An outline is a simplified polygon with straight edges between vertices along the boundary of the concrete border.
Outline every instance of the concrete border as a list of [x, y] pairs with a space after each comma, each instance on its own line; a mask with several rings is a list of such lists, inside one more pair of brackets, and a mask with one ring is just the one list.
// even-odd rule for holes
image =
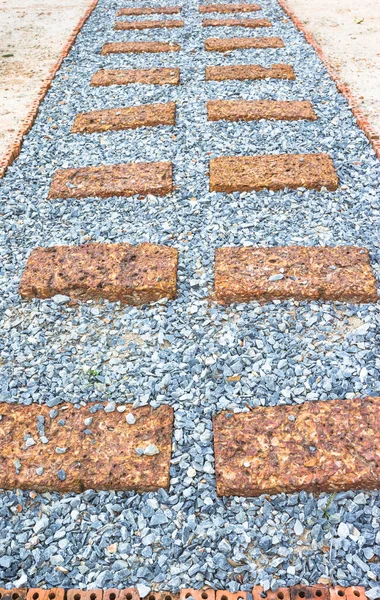
[[24, 137], [31, 129], [38, 113], [39, 108], [47, 93], [56, 74], [61, 66], [63, 61], [68, 55], [75, 42], [78, 35], [83, 26], [97, 5], [99, 0], [93, 0], [73, 30], [66, 43], [63, 47], [54, 65], [50, 70], [48, 75], [44, 80], [37, 95], [36, 99], [32, 102], [32, 106], [26, 118], [21, 121], [21, 125], [17, 133], [13, 142], [0, 159], [0, 179], [3, 178], [8, 168], [19, 155], [23, 142]]

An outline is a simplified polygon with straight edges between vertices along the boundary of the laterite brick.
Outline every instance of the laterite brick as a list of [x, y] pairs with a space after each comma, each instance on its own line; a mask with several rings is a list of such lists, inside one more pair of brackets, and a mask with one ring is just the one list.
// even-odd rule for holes
[[167, 15], [180, 13], [182, 9], [180, 6], [160, 6], [156, 7], [134, 7], [122, 8], [117, 11], [116, 16], [135, 16], [157, 14], [165, 14]]
[[223, 303], [258, 301], [262, 303], [275, 300], [283, 300], [292, 298], [298, 300], [319, 300], [358, 303], [376, 302], [378, 298], [375, 278], [370, 264], [368, 251], [364, 248], [347, 246], [327, 247], [316, 246], [260, 247], [228, 247], [215, 249], [215, 299]]
[[[173, 407], [162, 405], [156, 409], [146, 406], [135, 408], [132, 404], [126, 405], [127, 413], [98, 411], [91, 413], [91, 403], [79, 409], [69, 402], [58, 407], [59, 416], [55, 418], [50, 415], [51, 409], [46, 405], [33, 404], [29, 406], [13, 405], [1, 405], [0, 412], [2, 418], [0, 422], [0, 488], [32, 490], [43, 493], [49, 491], [80, 493], [88, 489], [143, 492], [156, 491], [160, 488], [168, 489], [169, 483], [173, 421]], [[50, 596], [55, 590], [29, 590], [26, 600], [55, 600]], [[44, 418], [44, 434], [49, 442], [43, 443], [40, 438], [39, 425], [40, 417]], [[66, 600], [77, 600], [78, 590], [68, 590]], [[135, 424], [127, 424], [125, 416], [129, 411], [135, 418]], [[35, 443], [30, 446], [26, 445], [26, 432]], [[81, 600], [93, 600], [90, 595], [95, 590], [90, 590]], [[64, 589], [61, 593], [56, 593], [56, 600], [64, 600]], [[91, 426], [85, 425], [85, 420], [92, 417]], [[64, 417], [64, 424], [59, 424], [60, 417]]]
[[[213, 418], [216, 483], [218, 495], [253, 497], [263, 494], [296, 493], [302, 490], [315, 493], [362, 489], [367, 490], [377, 489], [380, 475], [380, 422], [378, 418], [380, 407], [380, 397], [368, 397], [349, 400], [316, 401], [295, 405], [280, 405], [273, 407], [257, 407], [246, 413], [235, 413], [224, 411]], [[319, 597], [319, 586], [315, 586], [315, 594], [311, 596], [305, 589], [296, 593], [297, 586], [289, 589], [291, 600], [298, 600]]]
[[214, 4], [200, 5], [199, 10], [200, 13], [210, 13], [214, 12], [219, 13], [242, 13], [253, 12], [261, 10], [260, 6], [256, 4], [246, 3], [240, 4]]
[[172, 42], [111, 42], [103, 45], [101, 53], [103, 55], [115, 53], [151, 53], [174, 52], [178, 52], [180, 49], [180, 45]]
[[287, 188], [294, 189], [301, 187], [320, 190], [323, 186], [332, 191], [338, 188], [338, 178], [331, 157], [326, 154], [311, 154], [299, 155], [286, 154], [280, 155], [236, 156], [215, 158], [210, 161], [210, 191], [231, 193], [235, 191], [259, 191], [264, 189], [279, 190]]
[[264, 18], [260, 19], [252, 19], [248, 18], [244, 19], [229, 18], [227, 19], [204, 19], [202, 23], [202, 27], [238, 27], [251, 28], [270, 27], [273, 25], [269, 20]]
[[214, 51], [223, 52], [244, 49], [283, 48], [284, 47], [284, 43], [282, 39], [278, 37], [259, 37], [255, 38], [247, 37], [238, 37], [234, 38], [210, 38], [206, 39], [204, 45], [206, 51]]
[[269, 67], [264, 67], [260, 65], [243, 65], [221, 66], [207, 66], [205, 72], [205, 77], [206, 81], [245, 80], [260, 80], [269, 78], [278, 79], [295, 80], [295, 75], [292, 66], [284, 64], [275, 64]]
[[158, 162], [156, 163], [134, 163], [66, 169], [56, 170], [49, 192], [49, 199], [62, 198], [82, 198], [95, 197], [106, 198], [114, 196], [122, 196], [127, 197], [135, 195], [145, 196], [151, 194], [162, 196], [172, 193], [172, 162]]
[[213, 121], [225, 120], [232, 121], [248, 121], [264, 119], [287, 120], [308, 120], [315, 121], [317, 118], [310, 101], [290, 101], [256, 100], [248, 101], [238, 100], [212, 100], [207, 103], [208, 120]]
[[152, 127], [160, 125], [175, 125], [176, 106], [174, 102], [164, 104], [160, 103], [135, 106], [124, 108], [107, 109], [94, 111], [87, 113], [81, 113], [76, 116], [71, 132], [74, 133], [87, 133], [107, 131], [114, 131], [132, 129], [143, 127]]
[[151, 69], [134, 69], [126, 70], [122, 69], [116, 70], [100, 70], [92, 76], [91, 82], [91, 86], [100, 86], [121, 85], [136, 84], [136, 83], [148, 85], [156, 84], [157, 85], [179, 85], [180, 79], [180, 68], [153, 68]]
[[119, 301], [126, 304], [139, 305], [165, 298], [174, 299], [177, 294], [177, 271], [178, 253], [176, 249], [167, 246], [145, 243], [134, 246], [126, 243], [107, 244], [103, 243], [90, 243], [76, 246], [65, 246], [41, 247], [34, 249], [30, 255], [20, 281], [19, 292], [23, 299], [40, 298], [50, 298], [58, 293], [82, 300], [103, 298], [112, 302]]
[[114, 28], [116, 30], [138, 30], [162, 28], [181, 28], [185, 25], [183, 20], [144, 20], [142, 21], [119, 21], [115, 23]]

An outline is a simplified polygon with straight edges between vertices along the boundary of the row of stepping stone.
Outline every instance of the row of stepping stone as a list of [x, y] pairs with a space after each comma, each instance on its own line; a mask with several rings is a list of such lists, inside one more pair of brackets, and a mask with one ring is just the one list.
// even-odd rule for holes
[[[88, 489], [145, 492], [169, 487], [174, 411], [167, 403], [155, 409], [149, 406], [134, 408], [132, 404], [100, 403], [78, 408], [68, 403], [52, 409], [45, 405], [22, 406], [4, 403], [0, 405], [0, 489], [22, 489], [39, 491], [82, 492]], [[310, 492], [333, 492], [351, 489], [376, 489], [380, 479], [380, 431], [379, 424], [380, 396], [347, 400], [318, 401], [301, 404], [253, 408], [250, 412], [236, 413], [226, 410], [213, 418], [216, 489], [219, 496], [241, 496], [252, 497], [264, 494], [291, 493], [303, 490]], [[193, 477], [205, 477], [201, 471]]]
[[[291, 299], [304, 300], [344, 301], [354, 303], [376, 302], [378, 297], [375, 277], [371, 268], [368, 251], [364, 248], [347, 246], [333, 247], [314, 247], [290, 246], [286, 247], [224, 247], [216, 249], [214, 265], [214, 292], [212, 298], [221, 303], [281, 300]], [[165, 298], [172, 299], [177, 298], [177, 276], [178, 254], [176, 248], [148, 243], [133, 246], [127, 243], [106, 244], [100, 243], [89, 243], [84, 245], [43, 247], [34, 249], [29, 257], [19, 285], [19, 292], [24, 299], [39, 298], [49, 298], [59, 294], [82, 300], [103, 298], [113, 302], [118, 301], [137, 306]]]
[[[87, 488], [144, 491], [153, 491], [169, 487], [173, 412], [170, 406], [134, 408], [130, 405], [112, 406], [99, 404], [78, 409], [69, 404], [57, 407], [2, 405], [0, 418], [1, 456], [0, 488], [16, 488], [81, 492]], [[248, 413], [223, 412], [213, 418], [216, 485], [218, 495], [256, 496], [267, 493], [375, 488], [379, 481], [380, 433], [376, 418], [380, 397], [345, 401], [314, 402], [301, 405], [257, 408]], [[277, 247], [273, 248], [218, 248], [215, 255], [215, 300], [226, 303], [240, 301], [294, 298], [371, 302], [377, 299], [376, 284], [365, 248]], [[34, 249], [20, 282], [20, 293], [25, 298], [38, 297], [45, 298], [61, 293], [77, 298], [105, 298], [135, 304], [175, 297], [177, 292], [177, 250], [152, 244], [86, 244], [86, 245]], [[252, 157], [221, 157], [210, 161], [210, 190], [224, 192], [297, 187], [337, 189], [338, 181], [330, 156], [313, 154]], [[62, 170], [55, 174], [49, 198], [171, 193], [172, 188], [172, 165], [168, 163], [133, 164]], [[166, 124], [175, 124], [175, 105], [167, 103], [162, 112], [159, 104], [78, 115], [72, 132], [88, 133], [103, 125], [109, 130], [156, 123], [160, 112]], [[316, 118], [311, 103], [235, 102], [214, 100], [208, 103], [208, 119], [251, 120], [265, 114], [270, 118]], [[129, 83], [138, 81], [179, 84], [179, 71], [175, 69], [150, 69], [142, 71], [101, 71], [94, 76], [92, 84]], [[295, 78], [289, 65], [275, 65], [269, 70], [256, 65], [237, 67], [207, 67], [206, 76], [213, 80], [266, 78], [269, 72], [276, 77]], [[222, 50], [228, 43], [233, 47], [251, 47], [249, 38], [233, 38], [229, 40], [205, 40], [209, 50]], [[105, 45], [102, 53], [143, 51], [140, 42], [123, 42], [118, 46]], [[148, 52], [179, 50], [172, 43], [141, 42]], [[268, 21], [227, 19], [225, 25], [268, 26]], [[218, 5], [220, 11], [249, 12], [253, 5]], [[281, 47], [281, 43], [265, 41], [263, 47]], [[120, 14], [134, 14], [140, 9], [121, 9]], [[216, 9], [201, 6], [201, 12]], [[221, 26], [213, 20], [205, 24]]]

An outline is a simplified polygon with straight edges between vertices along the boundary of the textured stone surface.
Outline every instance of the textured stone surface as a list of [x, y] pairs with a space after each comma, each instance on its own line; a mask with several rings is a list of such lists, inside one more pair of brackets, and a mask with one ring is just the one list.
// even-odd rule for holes
[[182, 10], [180, 6], [160, 6], [156, 7], [134, 7], [122, 8], [117, 11], [116, 16], [137, 16], [141, 15], [162, 14], [167, 14], [165, 15], [174, 14], [178, 14]]
[[250, 18], [243, 19], [229, 18], [227, 19], [204, 19], [202, 23], [203, 27], [237, 27], [252, 28], [267, 27], [271, 27], [272, 23], [267, 19], [248, 19]]
[[180, 28], [184, 26], [184, 20], [144, 20], [142, 21], [119, 21], [115, 23], [114, 28], [116, 30], [139, 30], [161, 28]]
[[49, 192], [49, 198], [68, 198], [73, 197], [77, 198], [96, 197], [105, 198], [115, 196], [131, 196], [137, 194], [145, 196], [151, 194], [163, 196], [172, 192], [172, 164], [168, 162], [158, 162], [156, 163], [130, 163], [117, 165], [97, 166], [58, 170], [55, 174]]
[[237, 121], [241, 120], [246, 121], [265, 119], [288, 120], [299, 120], [303, 119], [315, 121], [317, 118], [310, 101], [285, 101], [263, 100], [250, 101], [234, 100], [212, 100], [207, 103], [208, 116], [208, 120], [215, 121], [222, 120]]
[[215, 295], [217, 300], [224, 303], [256, 301], [263, 302], [279, 299], [315, 300], [317, 299], [357, 303], [376, 302], [378, 298], [375, 279], [370, 264], [368, 252], [365, 248], [344, 246], [334, 247], [321, 247], [290, 246], [286, 247], [232, 247], [218, 248], [215, 253]]
[[151, 69], [133, 69], [127, 70], [123, 69], [115, 70], [101, 70], [94, 74], [91, 80], [91, 86], [125, 85], [137, 83], [144, 84], [153, 84], [162, 85], [167, 84], [174, 85], [178, 85], [180, 81], [180, 68], [153, 68]]
[[171, 42], [111, 42], [103, 45], [101, 53], [104, 55], [115, 53], [150, 53], [173, 52], [178, 52], [180, 49], [180, 44]]
[[120, 301], [127, 304], [138, 305], [165, 298], [174, 299], [176, 295], [178, 251], [174, 248], [147, 243], [135, 246], [125, 243], [107, 244], [89, 243], [77, 246], [56, 246], [45, 248], [40, 247], [33, 250], [29, 257], [19, 285], [19, 292], [24, 299], [30, 299], [34, 297], [47, 298], [60, 294], [81, 299], [93, 299], [104, 298], [110, 301]]
[[256, 4], [242, 3], [244, 4], [216, 4], [200, 5], [199, 9], [200, 13], [209, 13], [213, 12], [220, 13], [244, 13], [257, 11], [262, 10], [260, 6]]
[[295, 189], [299, 187], [304, 187], [310, 189], [320, 189], [324, 186], [329, 190], [335, 190], [338, 186], [338, 178], [331, 157], [326, 154], [311, 154], [299, 155], [286, 154], [282, 155], [240, 156], [214, 158], [210, 162], [210, 191], [216, 191], [229, 193], [235, 191], [247, 191], [267, 189], [276, 190], [287, 188]]
[[259, 37], [255, 38], [245, 37], [238, 37], [234, 38], [209, 38], [205, 40], [204, 46], [206, 51], [217, 51], [222, 52], [240, 49], [249, 49], [272, 48], [280, 48], [284, 47], [284, 43], [282, 39], [278, 37]]
[[243, 65], [221, 66], [210, 66], [206, 67], [205, 74], [206, 81], [242, 80], [259, 80], [269, 78], [280, 79], [295, 80], [295, 75], [293, 69], [290, 65], [282, 64], [275, 64], [269, 67], [264, 67], [260, 65]]
[[380, 481], [380, 397], [307, 403], [295, 406], [258, 407], [247, 413], [232, 414], [226, 410], [213, 418], [217, 493], [222, 496], [236, 495], [249, 497], [264, 494], [291, 493], [303, 490], [311, 492], [331, 492], [349, 489], [377, 489]]
[[103, 110], [94, 111], [77, 115], [72, 128], [72, 133], [80, 132], [85, 133], [113, 130], [113, 131], [129, 129], [135, 129], [141, 127], [150, 127], [160, 125], [175, 125], [176, 106], [174, 102], [166, 103], [161, 103]]
[[[173, 422], [173, 409], [165, 404], [154, 410], [148, 406], [137, 408], [127, 404], [127, 410], [135, 416], [136, 422], [132, 425], [127, 424], [124, 413], [99, 411], [90, 413], [90, 405], [77, 409], [71, 404], [58, 406], [59, 415], [56, 419], [50, 417], [50, 409], [45, 405], [16, 406], [2, 403], [0, 407], [1, 418], [0, 423], [0, 489], [32, 489], [38, 491], [81, 492], [87, 489], [104, 490], [133, 490], [137, 492], [153, 491], [169, 487], [169, 471]], [[153, 455], [137, 454], [136, 449], [145, 449], [153, 443], [160, 452]], [[43, 417], [44, 435], [48, 442], [43, 443], [40, 438], [38, 417]], [[26, 448], [26, 435], [36, 442]], [[84, 425], [84, 420], [92, 417], [91, 426]], [[36, 471], [41, 466], [44, 470], [41, 476]], [[57, 452], [57, 447], [65, 452]], [[58, 424], [63, 419], [64, 425]]]

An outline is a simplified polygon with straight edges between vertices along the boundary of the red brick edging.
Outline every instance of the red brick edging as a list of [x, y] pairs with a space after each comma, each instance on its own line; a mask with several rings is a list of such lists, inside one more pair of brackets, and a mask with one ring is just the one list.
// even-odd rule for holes
[[[151, 592], [144, 599], [140, 598], [137, 588], [111, 589], [91, 589], [86, 591], [79, 589], [68, 589], [60, 588], [42, 589], [34, 588], [29, 589], [23, 588], [8, 590], [0, 588], [0, 600], [6, 600], [186, 600], [190, 599], [197, 600], [248, 600], [248, 592], [238, 592], [234, 593], [224, 590], [214, 590], [210, 588], [194, 589], [181, 589], [179, 593], [165, 592]], [[256, 586], [251, 590], [252, 600], [367, 600], [365, 589], [359, 586], [347, 587], [336, 586], [332, 587], [317, 584], [312, 586], [298, 585], [286, 588], [280, 588], [275, 592], [268, 589], [265, 593], [261, 586]]]
[[24, 137], [31, 129], [36, 118], [40, 104], [41, 104], [50, 88], [52, 82], [63, 61], [68, 55], [82, 27], [93, 11], [98, 4], [98, 0], [92, 0], [91, 4], [80, 19], [61, 51], [57, 60], [49, 72], [48, 75], [41, 85], [40, 90], [26, 118], [21, 121], [21, 125], [14, 141], [10, 147], [0, 159], [0, 179], [4, 176], [8, 168], [19, 155], [22, 145]]
[[286, 0], [278, 0], [279, 4], [300, 32], [304, 35], [307, 42], [313, 46], [318, 56], [325, 65], [330, 76], [335, 83], [338, 90], [345, 96], [349, 103], [350, 107], [359, 127], [362, 129], [372, 145], [378, 158], [380, 158], [380, 136], [374, 130], [368, 119], [365, 115], [356, 98], [348, 86], [344, 83], [329, 59], [323, 51], [311, 32], [307, 28], [295, 14], [288, 5]]

